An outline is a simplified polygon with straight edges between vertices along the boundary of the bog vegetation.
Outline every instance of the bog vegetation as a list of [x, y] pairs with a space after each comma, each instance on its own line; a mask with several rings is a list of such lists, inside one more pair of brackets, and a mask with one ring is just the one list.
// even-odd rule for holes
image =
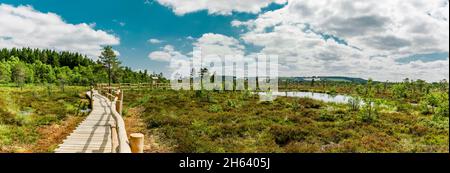
[[[146, 124], [147, 132], [159, 136], [158, 142], [168, 147], [174, 152], [324, 152], [449, 152], [449, 118], [448, 85], [446, 81], [431, 84], [420, 81], [414, 81], [406, 80], [400, 83], [376, 83], [370, 80], [365, 83], [358, 84], [352, 83], [327, 82], [322, 85], [311, 86], [311, 83], [303, 83], [291, 84], [295, 88], [301, 88], [305, 91], [319, 91], [331, 93], [343, 93], [355, 96], [346, 104], [327, 103], [305, 98], [278, 97], [274, 102], [260, 102], [258, 96], [246, 91], [227, 92], [221, 91], [166, 91], [158, 90], [150, 91], [136, 90], [126, 92], [127, 109], [139, 110], [138, 114]], [[357, 104], [362, 101], [369, 104]]]
[[66, 87], [64, 92], [58, 87], [51, 85], [43, 87], [26, 85], [22, 89], [5, 85], [0, 85], [0, 152], [51, 152], [62, 141], [69, 131], [73, 129], [76, 125], [86, 114], [89, 107], [89, 102], [83, 93], [88, 89], [85, 87]]

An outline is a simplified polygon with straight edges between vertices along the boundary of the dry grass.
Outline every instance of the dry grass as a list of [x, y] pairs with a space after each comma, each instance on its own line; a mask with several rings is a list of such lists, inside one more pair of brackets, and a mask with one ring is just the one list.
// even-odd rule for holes
[[78, 125], [80, 123], [84, 120], [84, 117], [76, 117], [70, 116], [64, 121], [60, 123], [62, 124], [53, 124], [49, 126], [39, 127], [37, 131], [40, 135], [41, 136], [46, 136], [46, 138], [41, 138], [36, 142], [37, 143], [30, 148], [34, 152], [43, 153], [48, 152], [52, 152], [56, 149], [58, 144], [62, 143], [63, 141]]
[[128, 135], [132, 133], [140, 133], [144, 134], [144, 152], [147, 153], [169, 153], [173, 152], [171, 148], [166, 146], [166, 145], [159, 143], [160, 139], [158, 135], [154, 134], [146, 129], [146, 125], [144, 121], [140, 118], [139, 119], [139, 115], [143, 113], [144, 109], [141, 107], [135, 107], [137, 108], [132, 108], [127, 111], [127, 115], [124, 119], [127, 133]]

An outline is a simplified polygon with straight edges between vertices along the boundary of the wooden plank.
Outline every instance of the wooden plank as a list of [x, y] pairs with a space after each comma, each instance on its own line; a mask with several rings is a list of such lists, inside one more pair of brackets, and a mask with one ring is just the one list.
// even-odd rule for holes
[[110, 151], [98, 150], [88, 150], [78, 149], [80, 150], [76, 149], [72, 149], [74, 150], [55, 150], [55, 153], [110, 153]]
[[110, 130], [100, 129], [78, 129], [73, 132], [74, 133], [84, 133], [91, 132], [90, 134], [100, 133], [105, 134], [109, 134], [110, 132]]
[[72, 141], [89, 141], [87, 140], [93, 141], [109, 141], [112, 139], [108, 136], [103, 138], [99, 137], [91, 137], [85, 138], [86, 140], [83, 140], [83, 138], [68, 138], [63, 140], [63, 141], [67, 141], [71, 140]]
[[[93, 125], [83, 124], [79, 124], [81, 125], [77, 126], [77, 128], [91, 128], [92, 126]], [[97, 125], [95, 126], [103, 128], [104, 127], [111, 128], [109, 124], [107, 125]]]
[[111, 142], [111, 139], [107, 138], [95, 138], [97, 139], [92, 138], [88, 138], [84, 140], [80, 139], [72, 138], [74, 139], [67, 139], [63, 140], [65, 144], [66, 142], [79, 143], [81, 144], [86, 143], [90, 143], [88, 144], [94, 143], [98, 143]]
[[67, 148], [64, 148], [60, 150], [55, 150], [56, 153], [111, 153], [112, 151], [112, 149], [97, 149], [93, 148], [85, 149]]
[[83, 145], [78, 145], [70, 144], [72, 145], [67, 144], [69, 145], [63, 145], [58, 148], [59, 150], [66, 149], [88, 149], [86, 150], [93, 149], [102, 149], [109, 150], [107, 149], [111, 150], [113, 148], [110, 146], [87, 146], [87, 147]]
[[[78, 141], [71, 140], [67, 141], [64, 141], [64, 144], [60, 146], [71, 144], [78, 144], [86, 146], [91, 146], [89, 145], [96, 146], [107, 145], [108, 143], [108, 141], [101, 140], [97, 141]], [[111, 142], [112, 141], [109, 141], [109, 145]]]
[[90, 145], [74, 144], [67, 144], [59, 146], [60, 150], [62, 148], [72, 148], [76, 147], [74, 148], [78, 147], [79, 149], [88, 148], [93, 148], [93, 149], [97, 148], [101, 149], [99, 148], [112, 148], [112, 145]]
[[106, 138], [98, 137], [70, 137], [72, 138], [68, 138], [62, 141], [76, 140], [79, 141], [96, 140], [103, 140]]
[[86, 130], [91, 131], [109, 131], [111, 130], [110, 127], [106, 127], [105, 129], [105, 126], [95, 126], [89, 127], [83, 126], [85, 127], [79, 127], [73, 132], [80, 131], [88, 131]]
[[[90, 133], [73, 133], [71, 134], [67, 137], [72, 137], [87, 136], [98, 137], [103, 136], [101, 137], [105, 136], [105, 134], [95, 133], [94, 134]], [[107, 136], [109, 136], [108, 134]]]
[[[95, 90], [93, 93], [93, 109], [86, 119], [78, 125], [78, 126], [58, 147], [55, 151], [57, 153], [77, 153], [81, 152], [86, 153], [112, 153], [112, 142], [111, 129], [110, 125], [115, 122], [114, 121], [113, 117], [112, 117], [107, 98], [102, 96], [98, 94]], [[86, 94], [90, 94], [89, 92]]]
[[86, 126], [106, 126], [112, 123], [110, 122], [107, 122], [103, 123], [83, 123], [79, 125]]
[[96, 147], [106, 147], [110, 146], [110, 147], [112, 146], [110, 142], [103, 144], [98, 144], [100, 145], [96, 144], [89, 145], [78, 143], [69, 143], [60, 145], [59, 147], [68, 146], [80, 146], [85, 147], [83, 146]]

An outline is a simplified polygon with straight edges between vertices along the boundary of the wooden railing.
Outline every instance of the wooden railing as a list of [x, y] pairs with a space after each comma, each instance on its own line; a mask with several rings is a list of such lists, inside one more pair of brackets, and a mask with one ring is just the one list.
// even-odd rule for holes
[[171, 88], [171, 84], [169, 83], [125, 83], [111, 84], [111, 86], [108, 85], [110, 84], [99, 83], [101, 84], [96, 84], [96, 87], [99, 88], [119, 89], [123, 90], [138, 89], [169, 89]]
[[125, 123], [122, 116], [123, 104], [123, 96], [124, 98], [123, 90], [119, 89], [114, 89], [110, 87], [97, 87], [97, 90], [108, 99], [109, 107], [113, 118], [116, 123], [111, 125], [112, 137], [112, 144], [113, 152], [120, 153], [143, 153], [143, 135], [139, 133], [134, 133], [130, 135], [131, 141], [133, 142], [129, 142], [125, 126]]

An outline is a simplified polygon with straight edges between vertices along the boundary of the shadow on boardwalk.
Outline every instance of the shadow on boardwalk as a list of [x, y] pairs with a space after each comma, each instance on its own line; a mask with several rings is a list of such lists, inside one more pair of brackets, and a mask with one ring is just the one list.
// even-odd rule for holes
[[[55, 151], [57, 153], [111, 153], [112, 149], [111, 124], [114, 123], [110, 109], [108, 105], [108, 101], [105, 97], [100, 95], [94, 91], [93, 98], [93, 110], [88, 116], [64, 141]], [[86, 93], [90, 96], [90, 92]]]

